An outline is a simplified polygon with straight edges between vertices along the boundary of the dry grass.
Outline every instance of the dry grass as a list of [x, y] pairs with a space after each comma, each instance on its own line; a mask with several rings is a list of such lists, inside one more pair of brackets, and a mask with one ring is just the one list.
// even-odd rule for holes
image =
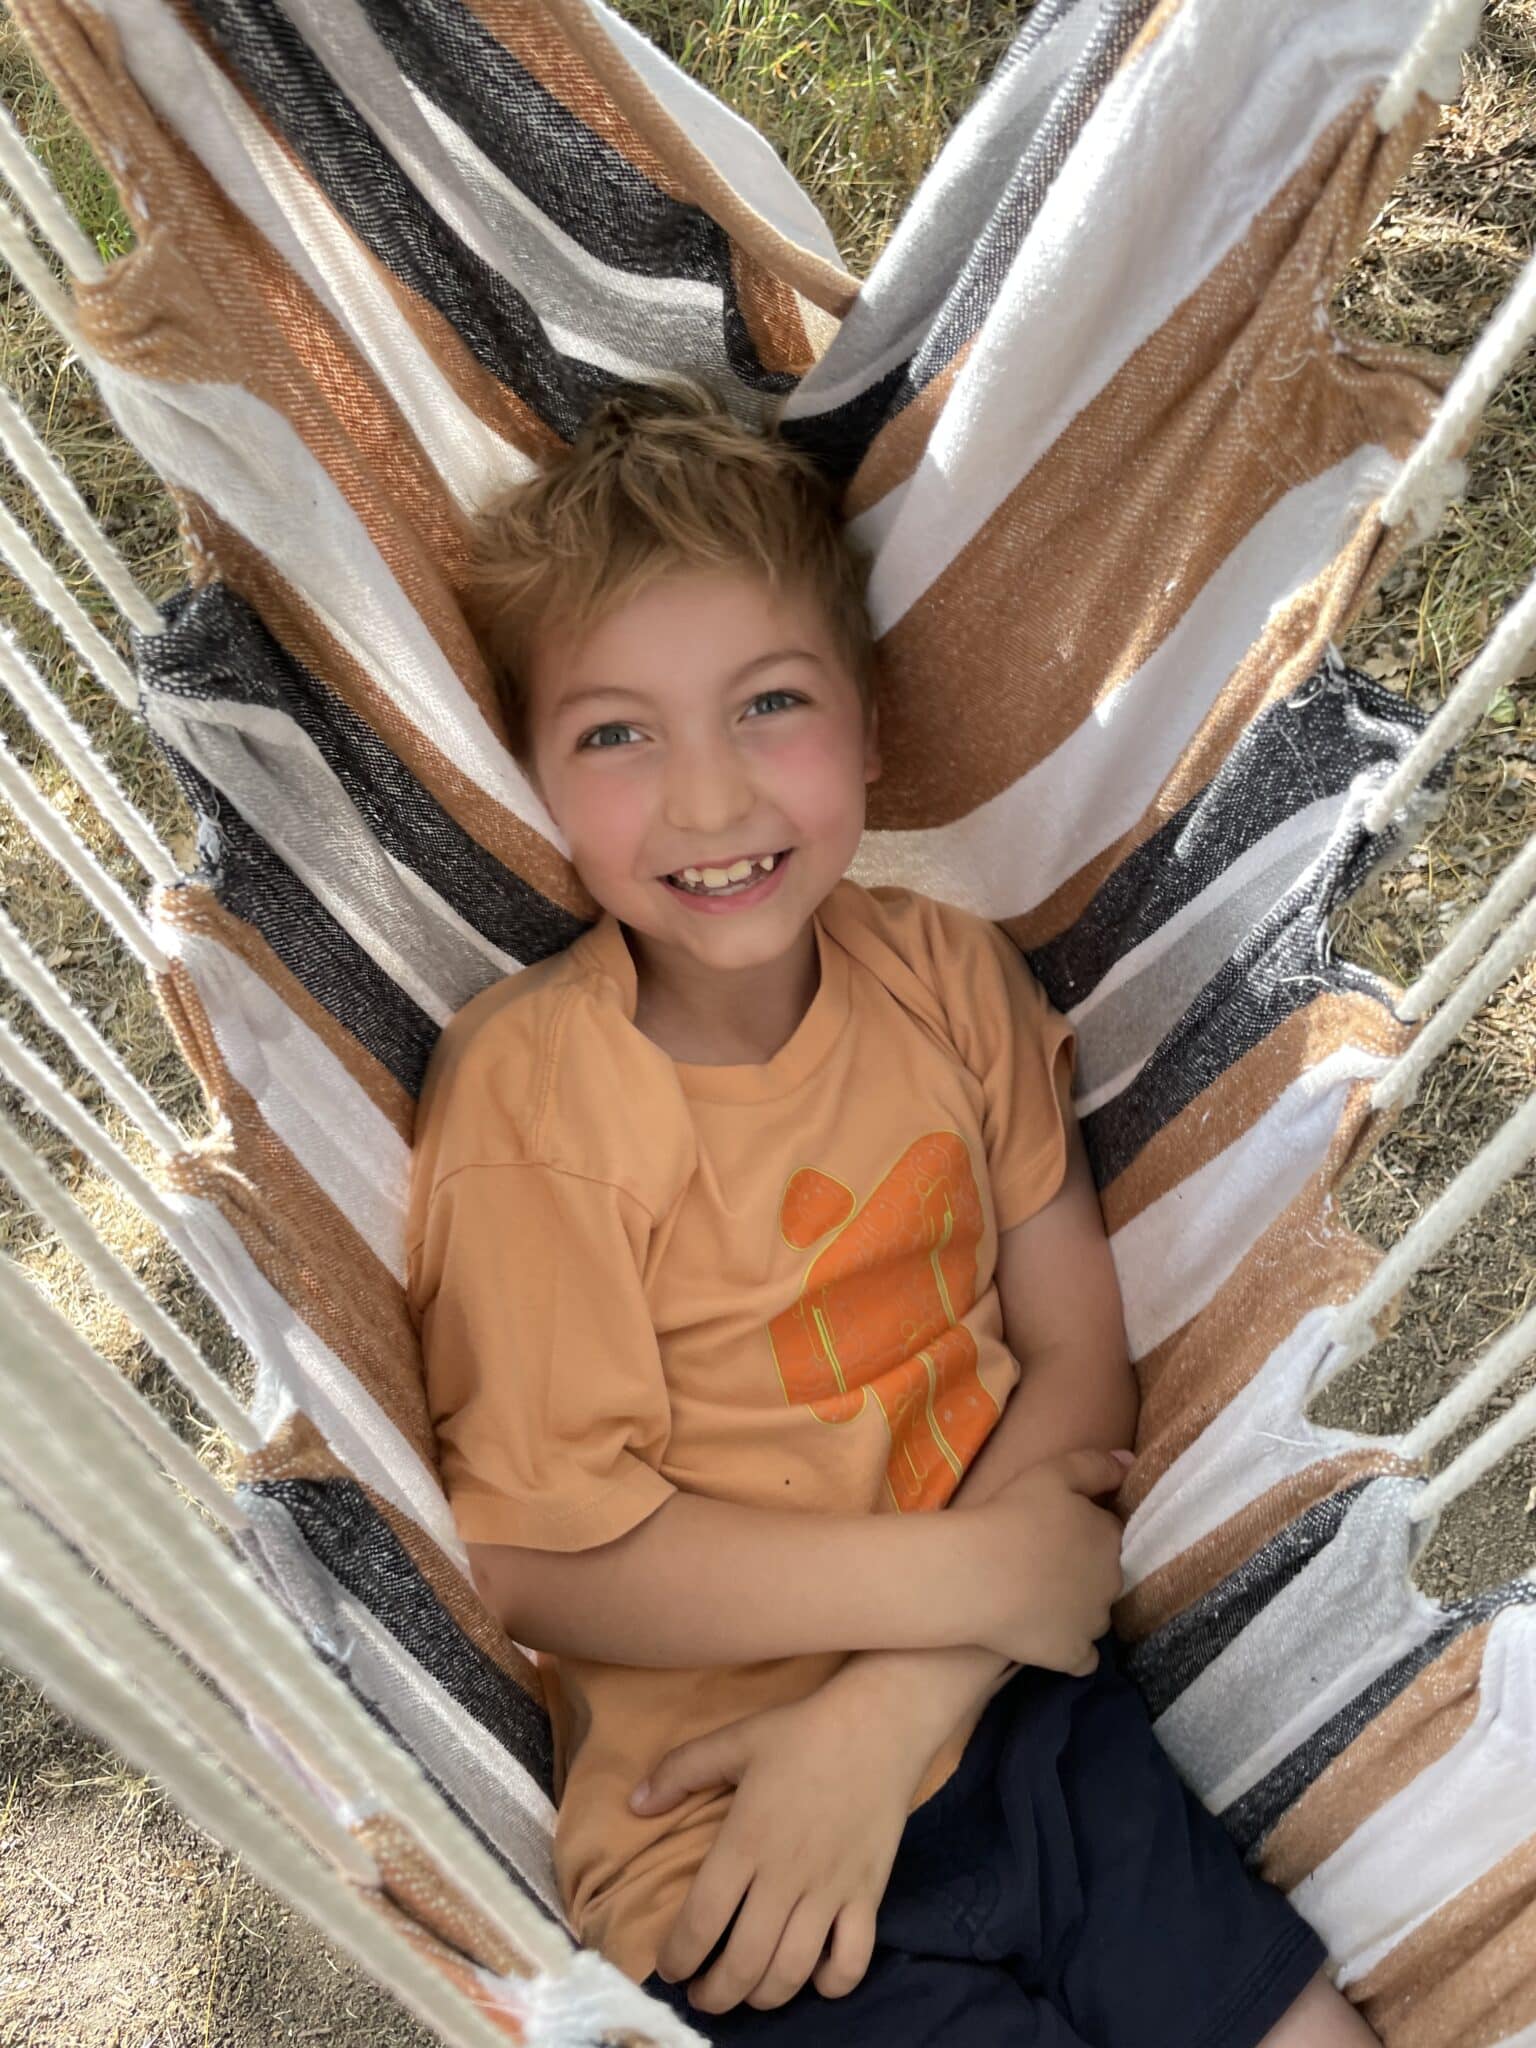
[[[297, 1919], [184, 1822], [147, 1781], [66, 1724], [24, 1682], [0, 1675], [0, 2045], [320, 2042], [339, 2048], [426, 2038]], [[627, 0], [629, 18], [769, 136], [822, 207], [852, 269], [866, 272], [939, 143], [1028, 8], [1016, 0], [919, 10], [871, 0], [808, 8], [776, 0], [711, 0], [708, 17], [659, 0]], [[1452, 351], [1466, 347], [1536, 238], [1536, 0], [1495, 5], [1469, 63], [1465, 94], [1378, 222], [1337, 297], [1343, 326]], [[1350, 636], [1346, 653], [1417, 704], [1437, 703], [1536, 561], [1536, 382], [1528, 362], [1496, 396], [1472, 463], [1472, 486], [1433, 541], [1397, 572]], [[1536, 692], [1522, 682], [1465, 748], [1453, 800], [1420, 849], [1337, 918], [1336, 950], [1400, 982], [1412, 981], [1455, 919], [1536, 825]], [[1467, 1357], [1532, 1303], [1533, 1175], [1528, 1171], [1416, 1282], [1394, 1334], [1322, 1399], [1320, 1418], [1371, 1431], [1401, 1428], [1447, 1389]], [[1347, 1217], [1376, 1243], [1391, 1245], [1527, 1092], [1536, 1073], [1536, 977], [1529, 968], [1486, 1007], [1344, 1192]], [[105, 420], [93, 386], [5, 273], [5, 380], [61, 458], [152, 599], [180, 583], [174, 515], [159, 482]], [[0, 817], [7, 911], [153, 1094], [191, 1134], [206, 1129], [207, 1115], [141, 975], [8, 813]], [[238, 1389], [248, 1363], [186, 1270], [128, 1204], [8, 1088], [3, 1102], [106, 1237]], [[214, 1469], [227, 1474], [231, 1454], [61, 1247], [0, 1188], [5, 1247]], [[96, 686], [2, 570], [0, 609], [161, 834], [184, 855], [193, 825], [167, 770], [141, 730]], [[1528, 1445], [1448, 1513], [1418, 1576], [1438, 1594], [1499, 1581], [1536, 1559], [1536, 1456]], [[0, 87], [104, 257], [130, 239], [115, 200], [7, 23], [0, 24]], [[107, 869], [138, 897], [142, 879], [28, 726], [0, 699], [4, 739]], [[52, 529], [8, 476], [3, 496], [103, 630], [122, 647], [110, 608], [56, 545]], [[131, 1152], [138, 1142], [23, 1004], [6, 1012]]]

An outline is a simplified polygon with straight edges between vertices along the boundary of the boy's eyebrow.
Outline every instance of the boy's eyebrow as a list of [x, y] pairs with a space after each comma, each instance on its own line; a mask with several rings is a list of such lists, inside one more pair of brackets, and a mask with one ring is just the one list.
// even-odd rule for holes
[[[802, 657], [819, 662], [821, 658], [810, 649], [795, 647], [766, 652], [745, 663], [727, 679], [727, 687], [732, 687], [760, 668], [791, 658]], [[576, 691], [559, 699], [555, 708], [560, 713], [591, 699], [618, 696], [645, 700], [645, 693], [625, 686], [603, 684]]]

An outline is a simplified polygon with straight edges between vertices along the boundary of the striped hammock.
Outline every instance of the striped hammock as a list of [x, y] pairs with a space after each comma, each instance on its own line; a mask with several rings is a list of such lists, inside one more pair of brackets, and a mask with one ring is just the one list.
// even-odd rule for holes
[[[449, 2042], [680, 2042], [699, 2038], [568, 1936], [553, 1881], [550, 1735], [535, 1668], [478, 1604], [442, 1493], [403, 1288], [403, 1209], [415, 1097], [437, 1032], [485, 984], [567, 945], [596, 917], [555, 826], [504, 748], [493, 686], [458, 605], [478, 504], [556, 450], [615, 385], [677, 368], [709, 377], [744, 421], [774, 420], [843, 482], [849, 526], [872, 550], [885, 764], [852, 878], [918, 888], [998, 921], [1078, 1032], [1077, 1101], [1116, 1261], [1143, 1401], [1117, 1624], [1161, 1738], [1192, 1786], [1328, 1940], [1334, 1974], [1391, 2048], [1536, 2045], [1536, 1586], [1526, 1579], [1445, 1607], [1409, 1578], [1438, 1510], [1536, 1420], [1525, 1402], [1431, 1481], [1426, 1456], [1536, 1345], [1529, 1316], [1409, 1435], [1363, 1436], [1308, 1420], [1310, 1396], [1374, 1342], [1377, 1318], [1416, 1269], [1536, 1147], [1533, 1102], [1385, 1260], [1342, 1226], [1332, 1191], [1532, 938], [1532, 912], [1484, 953], [1532, 880], [1528, 858], [1409, 993], [1328, 954], [1327, 918], [1443, 804], [1453, 743], [1514, 667], [1535, 620], [1524, 598], [1434, 725], [1341, 659], [1335, 644], [1367, 595], [1454, 495], [1482, 400], [1533, 318], [1529, 275], [1457, 377], [1428, 354], [1336, 337], [1330, 292], [1456, 85], [1478, 8], [1439, 0], [1038, 0], [861, 283], [768, 143], [596, 0], [12, 0], [38, 59], [117, 186], [138, 246], [104, 270], [11, 131], [2, 168], [68, 266], [66, 295], [10, 218], [3, 244], [181, 510], [188, 582], [156, 612], [7, 405], [4, 438], [132, 624], [133, 674], [19, 567], [170, 759], [200, 821], [195, 872], [183, 874], [46, 698], [8, 635], [0, 677], [59, 745], [155, 884], [141, 913], [4, 763], [4, 790], [139, 955], [218, 1122], [192, 1144], [145, 1098], [6, 925], [4, 963], [150, 1138], [158, 1167], [135, 1168], [7, 1031], [5, 1070], [145, 1206], [255, 1356], [255, 1400], [245, 1413], [8, 1134], [0, 1161], [243, 1449], [240, 1487], [226, 1496], [14, 1270], [0, 1274], [15, 1342], [0, 1369], [10, 1427], [0, 1448], [0, 1645], [229, 1840]], [[236, 1538], [232, 1547], [174, 1500], [155, 1459]], [[198, 1687], [141, 1613], [217, 1680]]]

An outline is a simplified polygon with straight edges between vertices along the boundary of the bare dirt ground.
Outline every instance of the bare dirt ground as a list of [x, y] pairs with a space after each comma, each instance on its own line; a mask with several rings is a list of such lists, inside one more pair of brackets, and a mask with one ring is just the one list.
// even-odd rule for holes
[[[151, 1783], [63, 1720], [22, 1679], [0, 1672], [0, 2048], [247, 2048], [292, 2042], [411, 2048], [429, 2038], [310, 1927], [184, 1820]], [[866, 270], [940, 139], [1027, 9], [1017, 0], [871, 14], [850, 0], [815, 11], [769, 0], [745, 14], [729, 0], [687, 11], [663, 0], [630, 0], [626, 13], [773, 139], [824, 209], [853, 268]], [[1455, 352], [1468, 346], [1536, 240], [1536, 0], [1494, 5], [1468, 61], [1464, 94], [1376, 224], [1337, 297], [1344, 328]], [[1528, 361], [1496, 395], [1472, 463], [1471, 488], [1433, 541], [1402, 567], [1351, 634], [1345, 653], [1418, 704], [1436, 704], [1529, 575], [1536, 552], [1536, 382]], [[1536, 692], [1527, 676], [1502, 698], [1463, 753], [1454, 800], [1421, 847], [1339, 917], [1335, 949], [1407, 985], [1536, 824]], [[1536, 1297], [1536, 1180], [1528, 1169], [1414, 1283], [1395, 1333], [1323, 1397], [1318, 1414], [1346, 1428], [1396, 1430], [1427, 1410], [1479, 1349]], [[1348, 1220], [1376, 1244], [1391, 1246], [1527, 1093], [1536, 1074], [1536, 974], [1529, 965], [1482, 1011], [1342, 1197]], [[152, 598], [178, 585], [174, 517], [156, 480], [117, 438], [88, 383], [18, 288], [1, 283], [6, 382], [64, 460]], [[0, 819], [8, 912], [171, 1115], [196, 1134], [207, 1118], [143, 980], [12, 820]], [[216, 1471], [228, 1475], [230, 1454], [61, 1246], [0, 1187], [0, 1228], [8, 1249]], [[1448, 1510], [1417, 1575], [1438, 1596], [1500, 1582], [1536, 1563], [1536, 1455], [1529, 1443]], [[116, 1193], [6, 1088], [3, 1101], [100, 1229], [239, 1390], [247, 1366], [189, 1275]], [[14, 582], [0, 571], [0, 608], [174, 849], [192, 826], [166, 770], [129, 721], [88, 682]], [[129, 240], [115, 203], [7, 22], [0, 22], [0, 88], [105, 256]], [[0, 730], [59, 810], [135, 896], [140, 876], [9, 704], [0, 702]], [[3, 498], [54, 561], [54, 535], [8, 476]], [[72, 1076], [68, 1054], [15, 1003], [14, 1026]], [[1442, 1452], [1440, 1462], [1536, 1378], [1529, 1370]], [[76, 572], [75, 591], [112, 636], [109, 610]]]

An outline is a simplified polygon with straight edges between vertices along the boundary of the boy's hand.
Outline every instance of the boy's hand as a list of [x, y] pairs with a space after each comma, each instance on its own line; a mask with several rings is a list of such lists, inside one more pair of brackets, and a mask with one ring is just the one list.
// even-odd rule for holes
[[725, 1784], [738, 1786], [725, 1819], [658, 1954], [657, 1969], [670, 1983], [692, 1976], [742, 1907], [727, 1946], [705, 1976], [690, 1986], [689, 2001], [702, 2012], [725, 2012], [744, 1999], [751, 2007], [770, 2010], [788, 2001], [812, 1976], [822, 1997], [843, 1997], [863, 1979], [873, 1951], [876, 1915], [916, 1789], [932, 1756], [932, 1737], [897, 1718], [875, 1725], [845, 1713], [838, 1689], [826, 1688], [802, 1701], [752, 1715], [669, 1751], [651, 1775], [645, 1801], [632, 1800], [639, 1813], [662, 1814], [687, 1792]]
[[1016, 1662], [1081, 1676], [1093, 1673], [1099, 1661], [1095, 1642], [1110, 1629], [1110, 1609], [1124, 1584], [1120, 1561], [1123, 1532], [1119, 1519], [1092, 1499], [1119, 1489], [1126, 1465], [1116, 1453], [1082, 1448], [1045, 1459], [1013, 1477], [981, 1505], [970, 1509], [957, 1501], [951, 1515], [969, 1556], [969, 1584], [958, 1597], [975, 1616], [976, 1641]]

